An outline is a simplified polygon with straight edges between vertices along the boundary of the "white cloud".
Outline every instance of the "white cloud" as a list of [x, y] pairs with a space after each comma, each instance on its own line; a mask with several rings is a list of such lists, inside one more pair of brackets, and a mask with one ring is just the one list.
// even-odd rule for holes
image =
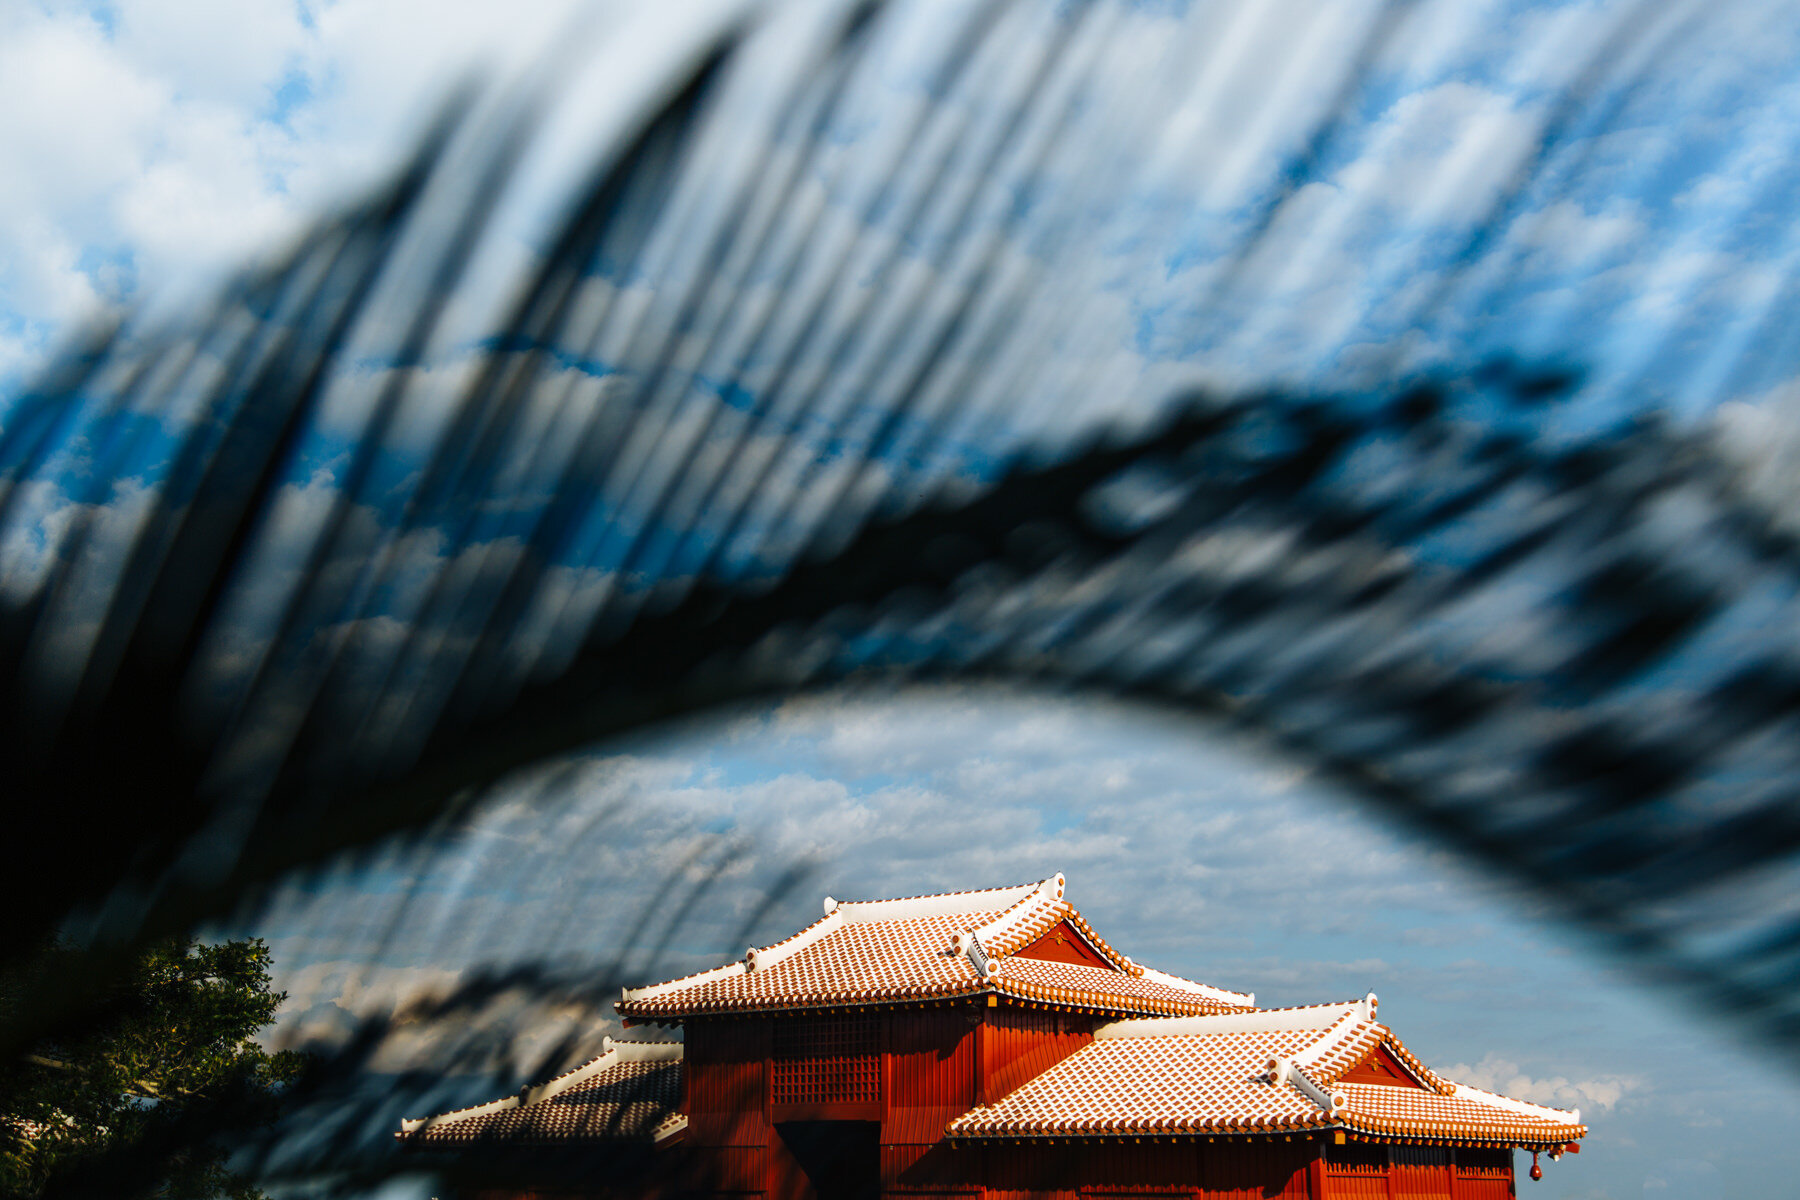
[[586, 5], [580, 0], [527, 0], [502, 7], [474, 0], [339, 0], [308, 7], [282, 0], [136, 0], [112, 7], [30, 0], [0, 10], [0, 176], [0, 327], [10, 318], [22, 327], [0, 351], [0, 374], [30, 369], [55, 339], [98, 303], [116, 299], [120, 284], [103, 278], [108, 264], [86, 261], [90, 252], [123, 257], [152, 294], [186, 295], [222, 270], [278, 251], [304, 218], [394, 161], [425, 109], [468, 64], [515, 62]]
[[1337, 183], [1363, 202], [1380, 204], [1410, 222], [1464, 223], [1485, 215], [1496, 195], [1538, 143], [1542, 121], [1507, 94], [1463, 82], [1450, 82], [1402, 96], [1368, 132], [1366, 153], [1337, 175]]
[[1473, 1066], [1461, 1063], [1443, 1068], [1443, 1073], [1458, 1082], [1537, 1103], [1568, 1109], [1581, 1108], [1586, 1116], [1596, 1111], [1608, 1112], [1615, 1108], [1627, 1097], [1647, 1093], [1647, 1082], [1641, 1076], [1610, 1074], [1572, 1080], [1564, 1075], [1534, 1077], [1523, 1072], [1519, 1064], [1494, 1053], [1489, 1053]]

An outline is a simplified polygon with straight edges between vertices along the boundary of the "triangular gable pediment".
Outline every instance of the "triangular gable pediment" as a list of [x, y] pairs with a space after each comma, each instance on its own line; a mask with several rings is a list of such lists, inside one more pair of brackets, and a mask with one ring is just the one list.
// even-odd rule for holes
[[1058, 922], [1032, 942], [1017, 951], [1011, 956], [1066, 963], [1119, 972], [1120, 968], [1096, 951], [1066, 919]]
[[1385, 1043], [1380, 1043], [1368, 1054], [1338, 1077], [1336, 1082], [1374, 1084], [1428, 1090], [1389, 1049]]

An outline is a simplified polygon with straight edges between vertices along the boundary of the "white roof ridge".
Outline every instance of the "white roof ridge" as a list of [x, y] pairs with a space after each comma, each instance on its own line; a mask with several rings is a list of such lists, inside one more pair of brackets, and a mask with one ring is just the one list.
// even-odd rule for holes
[[1012, 938], [1032, 922], [1043, 918], [1061, 904], [1066, 884], [1065, 878], [1060, 872], [1034, 885], [1015, 903], [984, 924], [957, 934], [950, 948], [951, 952], [965, 956], [977, 977], [991, 979], [998, 973], [998, 962], [1013, 951], [1009, 950], [994, 956], [990, 950]]
[[450, 1110], [423, 1118], [402, 1118], [400, 1137], [429, 1128], [521, 1106], [519, 1097], [517, 1093], [468, 1107]]
[[1563, 1124], [1581, 1125], [1580, 1109], [1565, 1110], [1521, 1100], [1468, 1085], [1451, 1081], [1454, 1096], [1501, 1109]]
[[1064, 876], [1058, 873], [1033, 885], [1033, 889], [1013, 905], [988, 922], [968, 932], [982, 941], [984, 945], [991, 945], [1018, 931], [1031, 920], [1042, 916], [1062, 899], [1066, 883]]
[[766, 970], [790, 958], [833, 933], [846, 923], [840, 908], [833, 908], [822, 917], [789, 937], [765, 947], [749, 949], [745, 958], [746, 969], [750, 971]]
[[852, 924], [1005, 910], [1031, 894], [1040, 885], [1035, 883], [1018, 886], [931, 894], [899, 898], [836, 902], [832, 910], [841, 914], [846, 923]]
[[1208, 1036], [1227, 1033], [1327, 1029], [1347, 1012], [1353, 1012], [1365, 1001], [1329, 1004], [1194, 1016], [1129, 1018], [1109, 1023], [1094, 1029], [1095, 1040], [1142, 1037], [1185, 1036]]
[[1139, 964], [1143, 973], [1143, 977], [1175, 989], [1189, 992], [1225, 1002], [1239, 1003], [1247, 1007], [1255, 1007], [1255, 993], [1242, 993], [1202, 983]]
[[1292, 1056], [1295, 1065], [1302, 1068], [1315, 1066], [1328, 1054], [1335, 1051], [1370, 1026], [1381, 1027], [1384, 1039], [1388, 1029], [1373, 1019], [1373, 1010], [1366, 1001], [1351, 1006], [1335, 1021], [1321, 1032], [1320, 1036]]
[[617, 1041], [608, 1036], [603, 1038], [604, 1054], [539, 1086], [525, 1089], [520, 1096], [521, 1107], [560, 1095], [587, 1081], [596, 1075], [626, 1063], [662, 1063], [684, 1061], [684, 1043], [669, 1041], [645, 1041], [639, 1042]]
[[1333, 1119], [1341, 1117], [1348, 1107], [1347, 1093], [1335, 1088], [1328, 1094], [1294, 1059], [1278, 1058], [1270, 1064], [1271, 1085], [1290, 1084]]
[[527, 1086], [514, 1093], [484, 1103], [451, 1110], [416, 1119], [402, 1118], [402, 1134], [409, 1134], [440, 1125], [449, 1124], [496, 1112], [522, 1107], [562, 1094], [596, 1075], [624, 1063], [635, 1062], [678, 1062], [684, 1059], [684, 1043], [673, 1041], [619, 1041], [607, 1036], [602, 1039], [602, 1053], [540, 1084]]
[[660, 1143], [687, 1128], [689, 1121], [686, 1113], [678, 1112], [672, 1112], [661, 1121], [655, 1128], [652, 1135], [653, 1143]]
[[626, 987], [622, 989], [622, 1001], [629, 1002], [649, 999], [714, 980], [744, 974], [747, 969], [745, 962], [740, 960], [685, 976], [637, 988]]

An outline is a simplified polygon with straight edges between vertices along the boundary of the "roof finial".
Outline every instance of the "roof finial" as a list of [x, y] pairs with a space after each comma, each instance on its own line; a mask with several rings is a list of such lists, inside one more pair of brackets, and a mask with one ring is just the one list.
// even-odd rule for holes
[[824, 914], [828, 916], [837, 910], [839, 901], [828, 895], [824, 898], [823, 905]]

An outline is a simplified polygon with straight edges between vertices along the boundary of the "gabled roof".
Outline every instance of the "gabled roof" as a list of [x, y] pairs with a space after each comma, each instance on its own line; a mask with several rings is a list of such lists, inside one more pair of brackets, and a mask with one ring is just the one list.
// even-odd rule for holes
[[[1578, 1114], [1528, 1103], [1452, 1083], [1428, 1071], [1377, 1018], [1374, 995], [1355, 1003], [1184, 1018], [1124, 1020], [1098, 1029], [1093, 1042], [994, 1104], [978, 1107], [951, 1122], [946, 1132], [953, 1139], [1265, 1134], [1301, 1130], [1336, 1129], [1385, 1138], [1539, 1147], [1563, 1144], [1586, 1135]], [[1378, 1048], [1383, 1048], [1412, 1075], [1417, 1087], [1339, 1081]]]
[[[1254, 998], [1141, 967], [1109, 945], [1064, 898], [1065, 880], [1060, 874], [1033, 885], [886, 900], [839, 903], [827, 897], [822, 919], [779, 943], [749, 950], [743, 960], [688, 977], [625, 991], [617, 1010], [627, 1018], [666, 1020], [711, 1013], [754, 1012], [940, 1001], [991, 994], [1020, 1001], [1116, 1015], [1171, 1015], [1217, 1013], [1252, 1007]], [[1062, 922], [1073, 930], [1106, 967], [1047, 961], [1019, 953]]]
[[606, 1037], [603, 1054], [543, 1084], [494, 1101], [425, 1118], [404, 1120], [398, 1137], [410, 1145], [421, 1147], [611, 1141], [661, 1143], [685, 1130], [688, 1118], [678, 1112], [683, 1046], [673, 1042], [618, 1042]]

